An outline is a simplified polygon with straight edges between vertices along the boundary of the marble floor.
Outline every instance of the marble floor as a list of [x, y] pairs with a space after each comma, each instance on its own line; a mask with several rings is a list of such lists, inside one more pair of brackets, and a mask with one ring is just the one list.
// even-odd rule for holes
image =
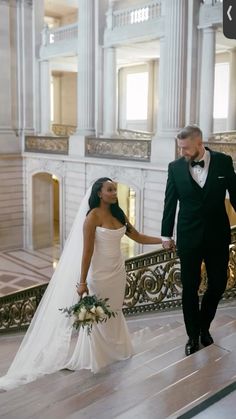
[[[18, 249], [1, 251], [0, 254], [0, 297], [28, 287], [41, 284], [48, 281], [51, 277], [55, 269], [59, 259], [60, 253], [60, 244], [55, 244], [54, 246], [37, 250]], [[133, 256], [134, 251], [133, 242], [124, 240], [121, 247], [122, 251], [126, 258]]]
[[8, 250], [0, 252], [0, 297], [22, 289], [47, 282], [51, 277], [59, 259], [60, 251], [59, 245], [56, 246], [33, 251], [29, 250], [21, 249]]

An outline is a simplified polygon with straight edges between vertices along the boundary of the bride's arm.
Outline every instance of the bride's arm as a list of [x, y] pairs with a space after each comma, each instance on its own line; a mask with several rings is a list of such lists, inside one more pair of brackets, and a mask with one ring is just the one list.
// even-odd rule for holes
[[90, 266], [91, 260], [93, 254], [94, 248], [95, 232], [97, 224], [97, 218], [96, 213], [92, 212], [86, 217], [83, 228], [83, 250], [81, 266], [81, 271], [80, 280], [77, 284], [77, 293], [81, 296], [86, 292], [88, 293], [87, 283], [86, 282], [88, 271]]
[[160, 244], [162, 243], [162, 239], [159, 237], [151, 236], [140, 233], [132, 226], [128, 219], [126, 219], [127, 223], [127, 228], [126, 235], [133, 240], [138, 243], [145, 244]]

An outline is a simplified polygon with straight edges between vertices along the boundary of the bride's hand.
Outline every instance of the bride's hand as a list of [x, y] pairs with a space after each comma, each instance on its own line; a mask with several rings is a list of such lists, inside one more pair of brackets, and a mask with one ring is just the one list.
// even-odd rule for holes
[[89, 294], [88, 288], [86, 283], [78, 283], [76, 286], [77, 292], [81, 298], [85, 293]]

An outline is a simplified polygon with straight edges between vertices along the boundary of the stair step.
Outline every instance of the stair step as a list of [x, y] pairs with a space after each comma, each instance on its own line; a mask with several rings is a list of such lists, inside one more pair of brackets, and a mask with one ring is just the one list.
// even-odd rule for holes
[[[113, 418], [124, 412], [127, 414], [130, 409], [135, 408], [136, 405], [144, 401], [152, 395], [162, 391], [169, 385], [173, 385], [176, 381], [185, 379], [186, 374], [191, 373], [196, 366], [191, 359], [188, 359], [188, 366], [185, 366], [183, 360], [158, 373], [152, 372], [147, 378], [143, 378], [131, 386], [129, 381], [124, 380], [119, 383], [117, 381], [113, 384], [106, 379], [99, 387], [104, 389], [105, 394], [94, 402], [93, 401], [94, 389], [96, 392], [99, 388], [93, 389], [86, 393], [91, 397], [85, 398], [85, 394], [73, 396], [67, 400], [59, 401], [51, 408], [45, 410], [44, 414], [51, 418], [59, 414], [58, 419], [61, 419], [73, 414], [78, 415], [84, 418], [91, 418], [95, 417], [100, 418], [104, 417], [104, 411], [108, 417]], [[197, 368], [201, 368], [211, 361], [224, 356], [227, 352], [219, 348], [215, 347], [206, 354], [197, 353], [197, 361], [196, 359]], [[144, 414], [141, 418], [148, 417]], [[134, 414], [132, 418], [137, 417]]]
[[[209, 392], [215, 392], [224, 385], [228, 381], [236, 378], [236, 350], [210, 363], [203, 368], [194, 372], [178, 382], [166, 388], [161, 393], [150, 394], [148, 399], [138, 404], [133, 408], [128, 411], [124, 412], [116, 417], [120, 419], [129, 419], [133, 418], [140, 419], [146, 417], [150, 419], [166, 419], [171, 415], [173, 418], [174, 413], [187, 405], [192, 406], [193, 401], [200, 401], [205, 396], [209, 397]], [[157, 377], [153, 377], [153, 387], [155, 387], [155, 382]], [[205, 352], [210, 349], [211, 351], [211, 347], [205, 349]], [[235, 343], [236, 341], [236, 334], [235, 336]], [[85, 418], [89, 416], [82, 416]]]
[[[185, 358], [184, 347], [186, 340], [185, 328], [178, 321], [160, 328], [155, 331], [158, 335], [151, 339], [151, 347], [136, 355], [131, 359], [113, 364], [95, 375], [85, 370], [77, 372], [62, 371], [42, 377], [36, 381], [6, 393], [0, 394], [0, 418], [14, 419], [41, 418], [47, 417], [51, 419], [58, 418], [67, 418], [71, 415], [75, 417], [92, 418], [104, 418], [104, 412], [108, 412], [109, 419], [114, 417], [132, 412], [138, 402], [141, 406], [154, 395], [164, 392], [166, 387], [175, 385], [180, 380], [186, 380], [185, 376], [191, 375], [195, 376], [195, 371], [225, 356], [231, 348], [235, 348], [236, 338], [233, 334], [236, 330], [236, 322], [231, 316], [223, 316], [214, 321], [212, 329], [215, 344], [198, 352], [191, 357]], [[158, 382], [151, 385], [154, 379]], [[136, 389], [136, 396], [133, 390]]]

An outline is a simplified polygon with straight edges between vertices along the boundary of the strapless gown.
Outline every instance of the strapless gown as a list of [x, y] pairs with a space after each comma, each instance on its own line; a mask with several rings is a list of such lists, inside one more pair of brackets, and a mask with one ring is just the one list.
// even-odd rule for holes
[[[65, 368], [73, 370], [89, 369], [93, 372], [97, 372], [102, 368], [116, 361], [128, 358], [134, 353], [130, 335], [122, 311], [126, 280], [125, 264], [120, 248], [120, 241], [125, 232], [125, 226], [115, 230], [112, 230], [100, 227], [96, 227], [94, 251], [87, 280], [90, 294], [103, 298], [108, 298], [112, 310], [118, 313], [117, 317], [109, 319], [104, 323], [94, 324], [89, 337], [86, 328], [74, 333], [71, 339], [72, 330], [71, 325], [73, 320], [67, 318], [59, 311], [60, 307], [70, 306], [78, 300], [78, 296], [75, 290], [75, 286], [80, 270], [80, 262], [74, 261], [74, 265], [68, 266], [65, 254], [61, 255], [58, 274], [53, 284], [52, 279], [38, 309], [40, 315], [36, 314], [6, 375], [0, 378], [0, 390], [9, 390], [18, 386], [32, 381], [46, 374], [52, 373]], [[145, 341], [144, 335], [140, 335], [138, 340]], [[76, 245], [73, 253], [76, 257], [77, 250]], [[70, 285], [65, 281], [66, 275]]]
[[107, 365], [115, 361], [125, 359], [131, 356], [134, 352], [126, 322], [122, 312], [122, 307], [125, 293], [126, 277], [124, 258], [121, 252], [120, 245], [121, 238], [125, 233], [125, 226], [115, 230], [100, 227], [96, 227], [94, 251], [92, 258], [91, 264], [87, 279], [89, 291], [91, 295], [95, 294], [99, 297], [104, 298], [109, 298], [109, 304], [112, 310], [117, 312], [117, 317], [108, 319], [105, 323], [94, 324], [90, 336], [87, 335], [87, 330], [81, 328], [75, 348], [71, 358], [65, 368], [74, 370], [83, 369], [89, 369], [94, 372], [96, 372]]

